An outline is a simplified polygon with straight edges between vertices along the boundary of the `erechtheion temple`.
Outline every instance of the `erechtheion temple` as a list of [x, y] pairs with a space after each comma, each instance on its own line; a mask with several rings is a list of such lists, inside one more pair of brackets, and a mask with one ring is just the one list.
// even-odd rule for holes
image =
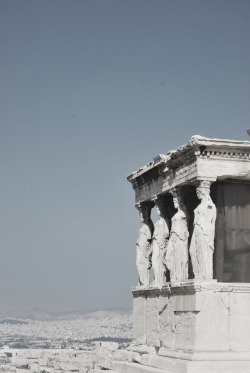
[[[113, 371], [131, 373], [143, 372], [160, 373], [201, 373], [224, 372], [229, 373], [250, 372], [250, 142], [213, 139], [194, 136], [188, 143], [164, 155], [159, 155], [145, 166], [128, 176], [135, 192], [135, 205], [139, 212], [141, 224], [136, 245], [136, 263], [138, 274], [138, 285], [133, 288], [133, 342], [127, 351], [117, 352], [113, 365]], [[150, 216], [152, 209], [156, 209], [159, 218], [154, 225]]]

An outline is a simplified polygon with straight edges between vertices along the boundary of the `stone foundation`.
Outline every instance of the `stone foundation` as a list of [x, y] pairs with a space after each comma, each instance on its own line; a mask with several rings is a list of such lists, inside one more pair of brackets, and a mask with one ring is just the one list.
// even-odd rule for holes
[[133, 288], [134, 306], [134, 314], [133, 345], [137, 346], [144, 344], [158, 348], [164, 347], [170, 350], [193, 351], [250, 351], [250, 284], [231, 283], [218, 283], [214, 280], [210, 282], [199, 282], [190, 280], [184, 283], [174, 284], [160, 288], [149, 287], [144, 289], [140, 287]]
[[124, 356], [114, 356], [112, 369], [118, 372], [125, 373], [163, 372], [168, 373], [215, 373], [219, 372], [236, 373], [250, 373], [250, 284], [232, 283], [217, 283], [216, 280], [205, 282], [190, 280], [184, 283], [169, 284], [161, 288], [151, 287], [146, 288], [138, 287], [133, 288], [134, 306], [134, 319], [133, 342]]

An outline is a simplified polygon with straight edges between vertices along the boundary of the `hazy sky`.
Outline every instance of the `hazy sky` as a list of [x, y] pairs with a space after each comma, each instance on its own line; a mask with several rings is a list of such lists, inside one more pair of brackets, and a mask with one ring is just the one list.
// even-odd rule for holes
[[176, 148], [189, 140], [195, 134], [211, 137], [249, 140], [246, 129], [250, 128], [250, 0], [19, 0], [0, 0], [0, 152], [1, 174], [0, 238], [1, 244], [0, 271], [0, 309], [37, 307], [47, 309], [84, 309], [128, 306], [132, 305], [131, 286], [137, 283], [135, 242], [140, 225], [138, 213], [134, 206], [134, 192], [126, 176], [147, 163], [156, 155]]

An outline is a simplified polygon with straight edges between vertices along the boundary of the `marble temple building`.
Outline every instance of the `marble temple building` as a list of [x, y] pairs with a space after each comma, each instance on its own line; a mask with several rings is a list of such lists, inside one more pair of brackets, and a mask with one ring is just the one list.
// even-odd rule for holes
[[[145, 166], [129, 175], [128, 179], [135, 192], [135, 205], [139, 212], [141, 224], [136, 245], [136, 263], [138, 274], [138, 284], [132, 289], [133, 297], [133, 341], [123, 357], [119, 353], [113, 363], [113, 369], [118, 372], [141, 373], [206, 373], [225, 372], [229, 373], [250, 372], [250, 142], [206, 138], [194, 135], [188, 143], [164, 155], [160, 154]], [[155, 208], [159, 219], [153, 224], [151, 217], [151, 210]], [[150, 270], [153, 274], [150, 281]]]

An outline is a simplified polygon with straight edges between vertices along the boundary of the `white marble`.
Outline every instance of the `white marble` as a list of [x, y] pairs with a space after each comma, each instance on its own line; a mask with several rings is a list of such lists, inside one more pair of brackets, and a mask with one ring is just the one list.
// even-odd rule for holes
[[250, 351], [250, 288], [249, 284], [243, 284], [217, 283], [216, 281], [206, 282], [194, 282], [188, 281], [180, 285], [175, 285], [170, 288], [166, 287], [159, 289], [158, 287], [140, 290], [140, 287], [133, 290], [134, 300], [134, 328], [137, 332], [134, 336], [134, 344], [149, 345], [157, 347], [162, 346], [171, 350], [196, 351]]
[[178, 212], [173, 216], [172, 220], [172, 224], [170, 236], [167, 248], [165, 261], [166, 265], [170, 272], [170, 278], [171, 282], [178, 281], [184, 281], [188, 279], [188, 241], [189, 233], [188, 228], [189, 216], [186, 208], [183, 202], [181, 194], [174, 190], [173, 195], [173, 199], [174, 205]]
[[[112, 368], [121, 373], [157, 373], [250, 373], [250, 283], [222, 283], [213, 278], [223, 279], [223, 219], [216, 221], [217, 200], [219, 187], [224, 182], [250, 182], [250, 142], [229, 140], [210, 139], [194, 135], [189, 142], [175, 150], [154, 158], [150, 163], [128, 176], [135, 192], [136, 206], [155, 206], [160, 217], [154, 226], [154, 233], [151, 223], [139, 232], [141, 249], [141, 263], [137, 267], [139, 275], [139, 286], [133, 288], [134, 308], [134, 338], [129, 350], [138, 354], [135, 361], [127, 360], [121, 361], [115, 360]], [[172, 222], [166, 220], [166, 215], [159, 206], [159, 201], [165, 201]], [[152, 263], [154, 274], [154, 281], [149, 285], [149, 269]], [[213, 259], [216, 241], [216, 271], [214, 274]], [[147, 225], [149, 221], [144, 215], [142, 222]], [[212, 183], [212, 199], [210, 195], [210, 187]], [[170, 271], [170, 283], [166, 276]], [[172, 203], [177, 211], [173, 211]], [[194, 185], [196, 186], [196, 199]]]
[[166, 283], [166, 276], [167, 268], [165, 263], [165, 259], [167, 247], [169, 239], [170, 229], [170, 225], [171, 223], [167, 213], [167, 207], [163, 201], [156, 201], [156, 210], [159, 218], [156, 222], [154, 227], [154, 231], [152, 239], [152, 265], [154, 274], [154, 278], [153, 285], [162, 285]]
[[190, 246], [190, 253], [194, 275], [196, 279], [213, 279], [213, 258], [214, 248], [215, 230], [216, 212], [216, 208], [209, 194], [210, 192], [210, 181], [199, 181], [197, 186], [196, 193], [197, 191], [197, 196], [200, 200], [200, 203], [194, 212], [195, 217], [194, 220], [194, 228]]
[[171, 297], [170, 294], [166, 293], [164, 294], [159, 295], [159, 335], [160, 345], [170, 349], [174, 349], [175, 335], [175, 326], [176, 328], [174, 313], [174, 309], [175, 301], [174, 297]]
[[151, 242], [154, 228], [152, 221], [150, 217], [150, 213], [151, 209], [147, 206], [141, 206], [137, 209], [139, 210], [140, 220], [142, 224], [143, 224], [138, 233], [138, 237], [136, 243], [136, 263], [139, 279], [139, 285], [149, 285], [150, 275], [151, 261], [152, 253]]
[[159, 306], [159, 298], [154, 296], [148, 296], [146, 300], [146, 305], [145, 324], [145, 328], [146, 344], [150, 346], [160, 347], [159, 334], [159, 316], [158, 312]]
[[135, 296], [133, 299], [133, 340], [135, 344], [145, 344], [146, 342], [145, 327], [146, 304], [146, 300], [144, 296]]
[[249, 317], [250, 311], [250, 292], [236, 291], [230, 295], [230, 349], [233, 351], [248, 351], [250, 356], [250, 315]]
[[[200, 136], [193, 136], [189, 142], [173, 151], [169, 151], [167, 155], [159, 155], [158, 162], [153, 161], [126, 177], [132, 184], [135, 191], [136, 203], [151, 200], [153, 196], [168, 192], [175, 186], [178, 186], [198, 180], [209, 180], [213, 182], [218, 179], [222, 180], [231, 177], [241, 180], [250, 180], [250, 141], [242, 141], [215, 139], [211, 139]], [[147, 171], [157, 170], [158, 178], [143, 178]]]
[[1, 371], [17, 373], [29, 373], [54, 372], [58, 372], [65, 373], [70, 371], [78, 373], [86, 373], [92, 371], [97, 360], [97, 356], [94, 352], [78, 351], [63, 349], [64, 350], [42, 349], [33, 350], [25, 349], [18, 349], [14, 350], [11, 350], [12, 356], [10, 364], [1, 367]]
[[[176, 356], [168, 357], [159, 356], [155, 354], [153, 355], [142, 355], [141, 364], [121, 361], [114, 361], [112, 365], [116, 372], [123, 373], [249, 373], [250, 369], [250, 360], [245, 357], [245, 359], [241, 356], [236, 357], [232, 356], [224, 358], [224, 356], [219, 356], [215, 353], [203, 355], [203, 360], [187, 359], [179, 358], [179, 353], [176, 353]], [[243, 360], [238, 360], [240, 358]]]

